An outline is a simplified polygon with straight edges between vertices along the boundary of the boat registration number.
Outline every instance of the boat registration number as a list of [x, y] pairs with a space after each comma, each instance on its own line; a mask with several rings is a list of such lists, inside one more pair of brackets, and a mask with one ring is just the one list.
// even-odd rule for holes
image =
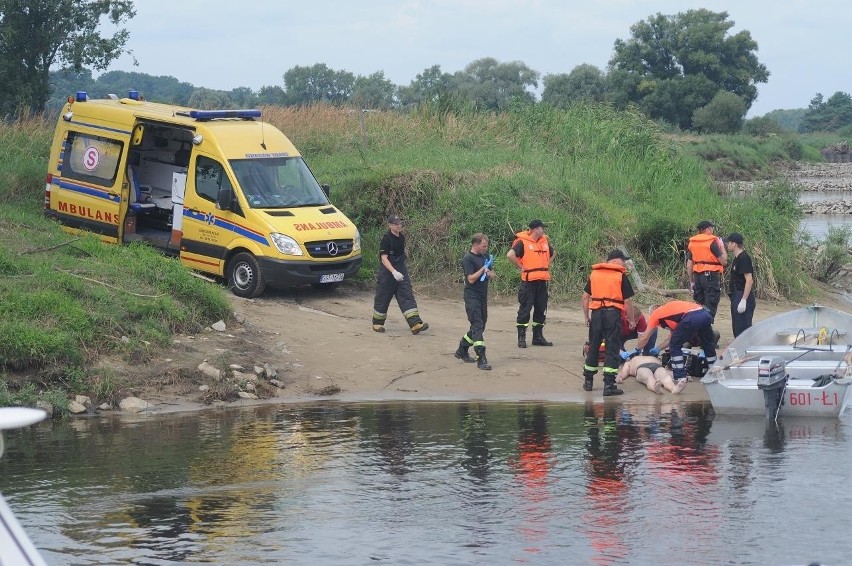
[[812, 405], [835, 406], [839, 404], [839, 398], [836, 392], [829, 393], [824, 391], [819, 394], [813, 394], [810, 392], [800, 392], [790, 391], [788, 401], [791, 406], [808, 406]]
[[319, 283], [325, 283], [340, 282], [344, 280], [344, 273], [335, 273], [331, 274], [324, 274], [320, 276]]

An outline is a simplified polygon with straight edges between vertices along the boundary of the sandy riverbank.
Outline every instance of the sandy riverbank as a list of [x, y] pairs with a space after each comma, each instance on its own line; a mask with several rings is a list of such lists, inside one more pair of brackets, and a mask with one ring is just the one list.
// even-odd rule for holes
[[[301, 402], [328, 399], [348, 401], [409, 400], [424, 401], [459, 400], [578, 402], [603, 399], [600, 373], [593, 392], [582, 391], [582, 347], [587, 335], [579, 304], [551, 304], [544, 333], [555, 346], [519, 349], [516, 344], [515, 318], [517, 305], [511, 298], [490, 303], [486, 334], [487, 356], [494, 369], [486, 372], [455, 359], [453, 353], [467, 325], [461, 300], [418, 296], [422, 317], [431, 325], [428, 331], [413, 337], [393, 304], [384, 335], [372, 331], [370, 321], [373, 293], [344, 286], [326, 293], [308, 289], [269, 292], [255, 300], [231, 299], [238, 321], [223, 332], [208, 331], [193, 337], [181, 337], [181, 344], [160, 361], [153, 361], [145, 367], [147, 386], [138, 391], [152, 403], [152, 413], [200, 409], [199, 379], [163, 379], [156, 376], [190, 376], [201, 359], [224, 368], [233, 363], [249, 368], [266, 362], [278, 370], [278, 379], [285, 385], [267, 400], [239, 400], [228, 405]], [[626, 395], [606, 399], [625, 401], [699, 401], [708, 398], [700, 382], [691, 382], [682, 394], [656, 396], [632, 379], [622, 385]], [[723, 347], [732, 339], [728, 299], [723, 297], [716, 323]], [[759, 302], [755, 319], [760, 320], [798, 305]], [[848, 304], [838, 297], [829, 297], [821, 303], [848, 310]], [[319, 393], [338, 390], [333, 396]]]

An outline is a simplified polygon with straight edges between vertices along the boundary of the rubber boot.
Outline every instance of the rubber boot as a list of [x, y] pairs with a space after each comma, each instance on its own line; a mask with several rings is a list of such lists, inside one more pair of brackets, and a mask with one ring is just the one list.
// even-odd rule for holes
[[526, 330], [527, 330], [525, 326], [517, 326], [518, 336], [518, 348], [527, 348], [526, 337]]
[[454, 353], [454, 357], [463, 361], [467, 363], [474, 363], [476, 360], [469, 355], [469, 350], [470, 344], [466, 340], [462, 339], [459, 344], [458, 350]]
[[543, 335], [543, 325], [537, 325], [533, 327], [533, 333], [532, 344], [536, 346], [553, 346], [552, 342], [546, 340]]
[[492, 366], [489, 364], [485, 355], [485, 346], [476, 346], [474, 349], [478, 357], [477, 360], [477, 365], [478, 369], [483, 370], [491, 370]]
[[593, 389], [594, 378], [594, 374], [584, 373], [584, 380], [583, 389], [586, 391], [592, 391]]
[[623, 395], [624, 391], [616, 387], [615, 382], [615, 375], [608, 375], [604, 374], [604, 383], [603, 396], [612, 396]]

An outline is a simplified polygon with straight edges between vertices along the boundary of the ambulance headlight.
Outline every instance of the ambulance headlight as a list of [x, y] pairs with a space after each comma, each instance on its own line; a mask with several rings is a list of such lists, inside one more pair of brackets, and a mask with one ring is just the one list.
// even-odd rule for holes
[[353, 252], [358, 251], [360, 251], [361, 247], [361, 238], [360, 233], [356, 228], [353, 243]]
[[297, 242], [293, 239], [283, 234], [277, 233], [272, 233], [271, 238], [274, 244], [280, 253], [286, 255], [299, 256], [303, 255], [302, 251]]

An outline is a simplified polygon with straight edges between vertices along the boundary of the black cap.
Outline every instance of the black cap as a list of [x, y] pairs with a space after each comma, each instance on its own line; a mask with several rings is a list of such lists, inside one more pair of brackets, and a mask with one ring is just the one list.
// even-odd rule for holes
[[401, 217], [397, 215], [393, 214], [392, 214], [387, 217], [387, 223], [390, 224], [400, 224], [402, 221]]
[[711, 227], [715, 227], [715, 224], [711, 221], [708, 220], [704, 220], [698, 223], [697, 228], [699, 231], [704, 230]]
[[628, 260], [631, 258], [619, 249], [614, 249], [609, 253], [607, 257], [607, 262], [615, 259]]
[[744, 244], [744, 238], [742, 234], [738, 233], [731, 233], [726, 239], [726, 241], [731, 242], [733, 242], [741, 246]]
[[546, 229], [546, 226], [541, 220], [537, 219], [533, 220], [529, 223], [529, 228], [530, 230], [541, 227]]

